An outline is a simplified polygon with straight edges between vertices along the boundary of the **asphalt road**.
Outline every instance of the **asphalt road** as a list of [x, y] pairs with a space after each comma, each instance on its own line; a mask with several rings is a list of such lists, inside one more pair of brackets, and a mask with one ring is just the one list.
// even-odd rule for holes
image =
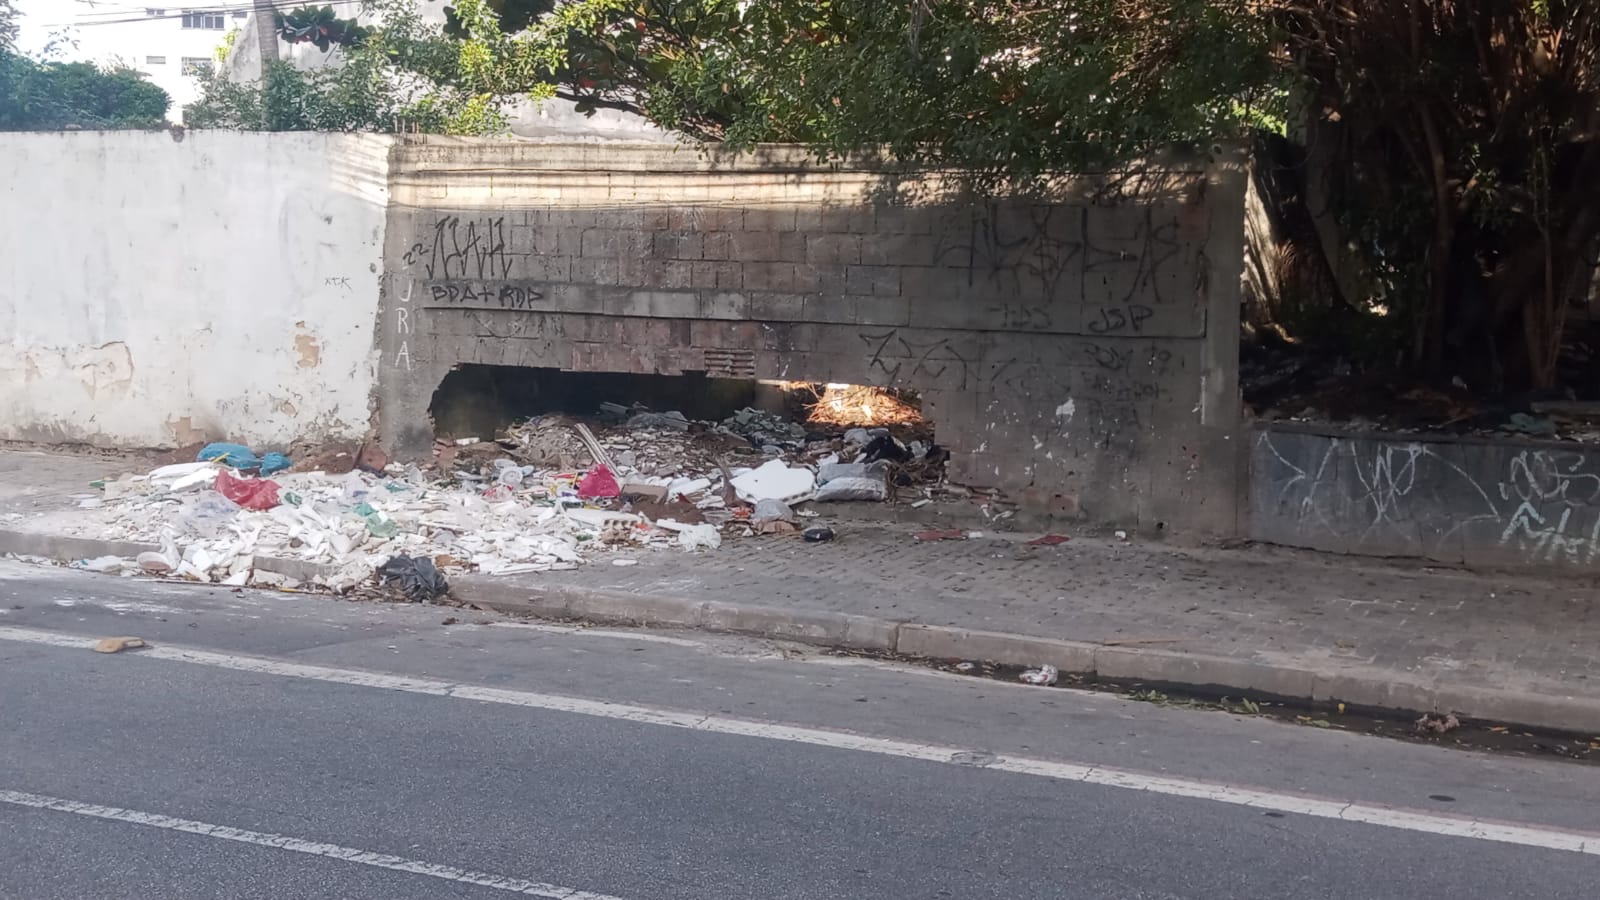
[[[20, 898], [484, 898], [517, 895], [591, 900], [662, 898], [1423, 898], [1588, 896], [1599, 881], [1600, 769], [1473, 753], [1122, 700], [1107, 695], [979, 681], [764, 642], [701, 635], [520, 625], [469, 612], [128, 581], [0, 563], [0, 896]], [[88, 638], [138, 634], [154, 649], [103, 656], [87, 650]]]

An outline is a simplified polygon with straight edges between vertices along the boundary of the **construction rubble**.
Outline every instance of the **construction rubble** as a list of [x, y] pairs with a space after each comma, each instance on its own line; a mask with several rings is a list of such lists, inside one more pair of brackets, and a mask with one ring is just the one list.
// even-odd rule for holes
[[[690, 421], [681, 415], [606, 404], [590, 425], [563, 416], [540, 417], [517, 426], [493, 440], [440, 440], [429, 468], [391, 463], [376, 447], [342, 452], [309, 452], [294, 460], [230, 444], [208, 446], [195, 460], [95, 483], [101, 494], [83, 499], [69, 531], [106, 540], [146, 543], [161, 548], [130, 559], [111, 557], [79, 561], [76, 566], [108, 573], [153, 575], [209, 583], [348, 592], [360, 586], [386, 585], [407, 600], [432, 601], [448, 593], [447, 576], [471, 572], [498, 576], [568, 569], [604, 559], [614, 565], [632, 565], [629, 555], [654, 548], [715, 551], [725, 539], [806, 533], [807, 541], [832, 539], [809, 505], [839, 500], [891, 501], [904, 486], [935, 492], [943, 482], [945, 453], [929, 440], [900, 441], [886, 429], [835, 428], [819, 433], [771, 413], [746, 408], [719, 423]], [[305, 582], [256, 566], [257, 557], [305, 561], [321, 572]]]

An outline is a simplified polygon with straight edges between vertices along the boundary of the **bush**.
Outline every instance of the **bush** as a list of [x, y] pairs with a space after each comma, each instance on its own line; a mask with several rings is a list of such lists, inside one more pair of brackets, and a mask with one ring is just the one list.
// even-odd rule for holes
[[101, 68], [89, 63], [41, 63], [0, 47], [0, 130], [56, 130], [69, 127], [92, 129], [140, 129], [162, 127], [171, 100], [165, 91], [145, 80], [143, 74], [126, 67]]

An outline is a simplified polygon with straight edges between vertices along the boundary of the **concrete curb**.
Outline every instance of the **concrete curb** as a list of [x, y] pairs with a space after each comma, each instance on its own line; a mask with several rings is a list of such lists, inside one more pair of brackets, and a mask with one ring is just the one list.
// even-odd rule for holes
[[1062, 671], [1114, 680], [1176, 685], [1194, 689], [1363, 707], [1410, 714], [1437, 711], [1519, 726], [1591, 734], [1600, 733], [1600, 698], [1554, 695], [1532, 691], [1438, 683], [1379, 668], [1336, 668], [1292, 664], [1270, 664], [1213, 655], [1131, 647], [1110, 647], [1093, 643], [898, 621], [836, 612], [806, 612], [751, 605], [567, 587], [531, 588], [487, 576], [454, 578], [456, 596], [509, 613], [630, 625], [680, 627], [945, 660], [983, 660], [1005, 665], [1054, 665]]
[[[1115, 680], [1177, 685], [1209, 692], [1264, 695], [1299, 701], [1327, 702], [1409, 713], [1443, 711], [1512, 725], [1600, 735], [1600, 698], [1548, 694], [1524, 689], [1501, 689], [1434, 681], [1373, 667], [1330, 668], [1295, 663], [1271, 664], [1205, 654], [1100, 644], [924, 624], [835, 612], [802, 611], [754, 605], [556, 586], [532, 588], [490, 576], [467, 576], [451, 579], [456, 597], [504, 613], [621, 624], [688, 628], [945, 660], [984, 660], [1005, 665], [1053, 665], [1062, 671]], [[64, 562], [107, 555], [128, 556], [159, 548], [143, 544], [0, 530], [0, 552], [44, 557]], [[306, 581], [333, 568], [299, 560], [256, 557], [256, 567]]]
[[[115, 541], [9, 530], [0, 530], [0, 555], [12, 554], [41, 557], [63, 563], [105, 556], [134, 557], [144, 552], [158, 552], [161, 548], [155, 544]], [[303, 560], [256, 556], [255, 567], [262, 571], [275, 573], [306, 582], [320, 575], [332, 574], [336, 568], [332, 566]]]

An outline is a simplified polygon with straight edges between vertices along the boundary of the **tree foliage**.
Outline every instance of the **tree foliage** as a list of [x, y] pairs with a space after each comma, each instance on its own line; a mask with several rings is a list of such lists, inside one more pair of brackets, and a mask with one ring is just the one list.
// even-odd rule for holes
[[41, 63], [0, 47], [0, 130], [53, 130], [65, 128], [106, 129], [153, 128], [163, 126], [170, 99], [164, 90], [150, 83], [136, 70], [121, 67], [101, 68], [89, 63]]
[[15, 0], [0, 0], [0, 51], [14, 50], [19, 32], [19, 25], [20, 13], [16, 7]]
[[1312, 112], [1308, 159], [1326, 176], [1345, 235], [1368, 273], [1366, 295], [1379, 297], [1402, 326], [1399, 353], [1424, 371], [1461, 373], [1484, 388], [1553, 386], [1567, 310], [1587, 296], [1600, 230], [1600, 5], [1590, 0], [1377, 0], [1356, 4], [1334, 0], [1293, 0], [1280, 7], [1276, 21]]
[[[304, 70], [284, 61], [269, 64], [260, 81], [240, 84], [229, 79], [222, 67], [203, 81], [200, 99], [185, 108], [185, 120], [191, 127], [273, 131], [358, 131], [484, 134], [502, 131], [506, 123], [494, 98], [461, 90], [457, 54], [440, 29], [424, 24], [413, 6], [393, 3], [383, 28], [356, 30], [352, 22], [328, 30], [346, 43], [338, 65]], [[284, 40], [294, 42], [300, 38], [279, 31]]]
[[360, 25], [352, 18], [339, 18], [331, 6], [324, 5], [320, 7], [307, 7], [287, 12], [274, 12], [275, 33], [283, 40], [289, 43], [311, 43], [324, 53], [334, 46], [349, 48], [359, 47], [370, 35], [370, 29]]
[[691, 136], [743, 144], [765, 141], [803, 142], [827, 154], [885, 145], [899, 157], [1016, 179], [1124, 159], [1161, 144], [1206, 142], [1236, 134], [1251, 112], [1281, 101], [1266, 20], [1252, 14], [1254, 0], [1029, 0], [884, 3], [879, 0], [747, 3], [738, 0], [575, 0], [513, 22], [482, 0], [459, 0], [450, 10], [465, 54], [482, 61], [468, 70], [485, 90], [502, 95], [544, 92], [574, 100], [581, 108], [629, 109]]

